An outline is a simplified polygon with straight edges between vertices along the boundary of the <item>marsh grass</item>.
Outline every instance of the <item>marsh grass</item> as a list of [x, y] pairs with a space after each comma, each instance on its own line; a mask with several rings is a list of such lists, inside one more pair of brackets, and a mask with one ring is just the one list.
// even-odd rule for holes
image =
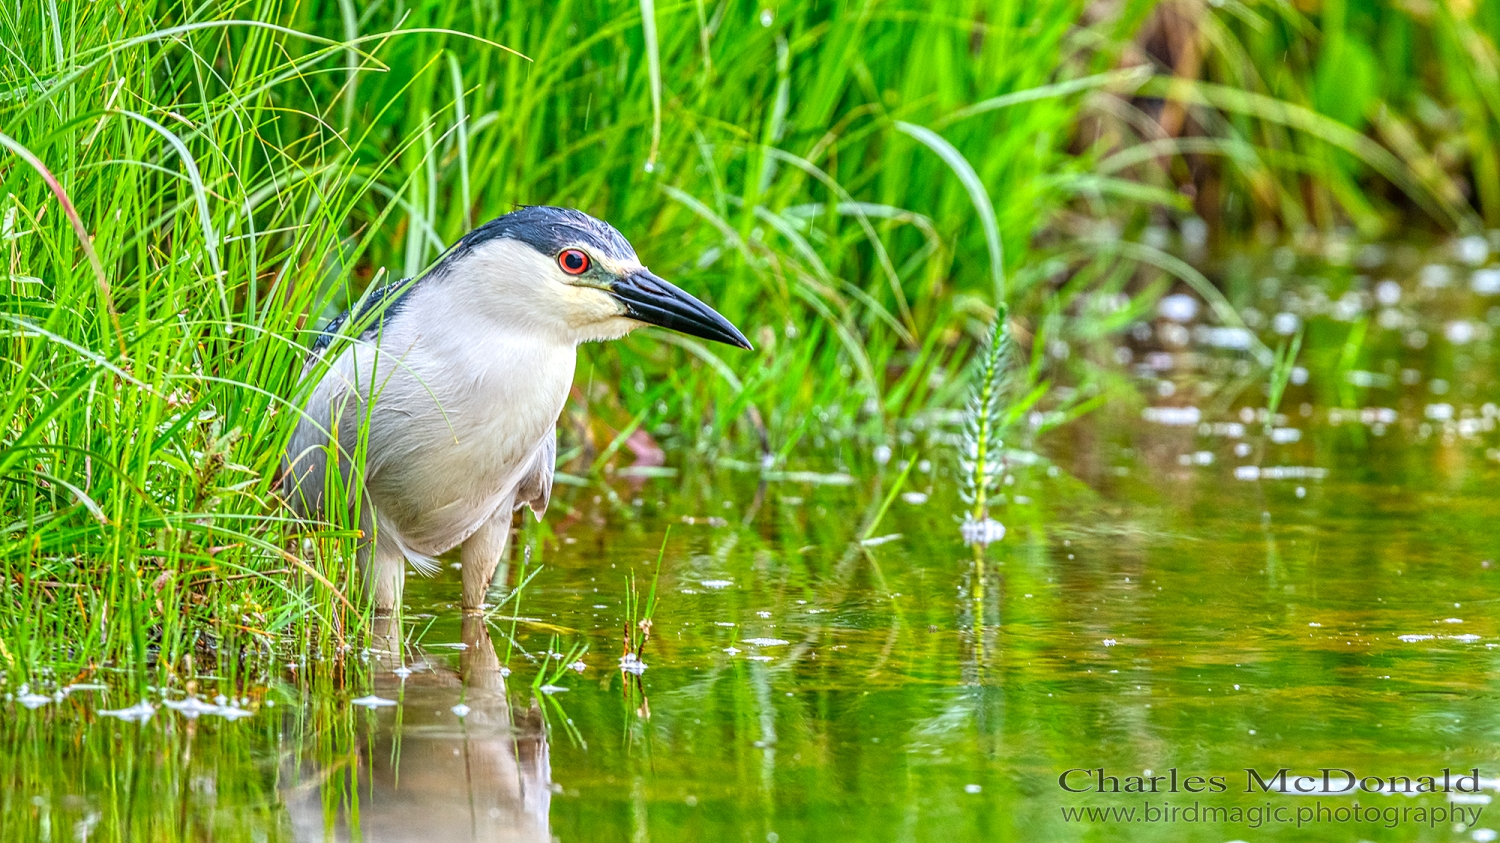
[[588, 653], [588, 644], [583, 641], [570, 641], [564, 651], [561, 637], [553, 634], [531, 684], [531, 693], [548, 734], [553, 734], [558, 727], [577, 746], [586, 748], [587, 744], [574, 721], [567, 713], [558, 695], [568, 689], [563, 683], [572, 674], [572, 665]]
[[[105, 717], [80, 725], [78, 718], [85, 705], [77, 703], [11, 717], [0, 728], [0, 749], [8, 760], [0, 771], [0, 837], [9, 840], [80, 839], [103, 840], [192, 840], [254, 841], [266, 839], [264, 828], [277, 828], [285, 819], [276, 788], [275, 758], [251, 748], [255, 739], [273, 741], [282, 724], [276, 715], [234, 724], [162, 717], [152, 722], [146, 735], [140, 725]], [[349, 706], [312, 706], [305, 716], [310, 741], [322, 742], [331, 758], [348, 758], [354, 749], [355, 722]], [[217, 783], [216, 802], [194, 798], [194, 789], [207, 780]], [[95, 796], [86, 803], [79, 793]], [[322, 731], [312, 732], [314, 719]]]
[[[1152, 2], [1135, 0], [1090, 23], [1078, 0], [857, 4], [647, 3], [316, 5], [253, 0], [232, 4], [26, 4], [0, 12], [0, 295], [0, 363], [8, 370], [0, 400], [0, 668], [10, 682], [125, 665], [141, 683], [171, 684], [223, 664], [331, 664], [363, 647], [366, 611], [352, 557], [357, 517], [309, 526], [292, 522], [273, 491], [281, 454], [311, 380], [301, 378], [305, 350], [317, 328], [383, 279], [415, 276], [469, 227], [524, 203], [571, 204], [614, 222], [657, 272], [700, 294], [745, 329], [758, 351], [739, 355], [658, 331], [581, 351], [579, 386], [562, 423], [563, 479], [603, 485], [636, 431], [675, 453], [784, 463], [810, 452], [851, 464], [928, 408], [960, 405], [967, 359], [1002, 306], [1029, 332], [1028, 393], [1016, 406], [1039, 411], [1034, 436], [1093, 406], [1110, 335], [1141, 316], [1174, 274], [1212, 293], [1207, 281], [1149, 248], [1120, 246], [1115, 218], [1140, 222], [1142, 207], [1180, 214], [1182, 197], [1102, 164], [1139, 139], [1107, 112], [1151, 75], [1115, 66]], [[1054, 375], [1074, 384], [1067, 397], [1048, 392]]]
[[1494, 85], [1500, 37], [1500, 10], [1490, 4], [1396, 4], [1362, 0], [1336, 0], [1311, 6], [1271, 2], [1219, 4], [1164, 2], [1140, 37], [1166, 70], [1141, 90], [1156, 97], [1159, 135], [1147, 144], [1124, 150], [1105, 168], [1112, 173], [1133, 172], [1117, 165], [1146, 162], [1154, 152], [1174, 183], [1195, 185], [1198, 211], [1226, 233], [1267, 225], [1297, 234], [1352, 228], [1368, 238], [1415, 226], [1428, 231], [1474, 230], [1500, 222], [1500, 153], [1494, 139], [1500, 127], [1500, 101]]
[[1264, 432], [1268, 437], [1275, 423], [1275, 418], [1292, 378], [1304, 337], [1304, 330], [1300, 327], [1297, 332], [1277, 349], [1275, 360], [1269, 374]]

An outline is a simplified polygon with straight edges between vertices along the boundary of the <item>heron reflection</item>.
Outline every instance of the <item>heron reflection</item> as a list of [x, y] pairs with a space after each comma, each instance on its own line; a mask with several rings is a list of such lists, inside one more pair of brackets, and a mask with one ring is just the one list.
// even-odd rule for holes
[[374, 695], [401, 703], [375, 709], [376, 728], [359, 734], [355, 751], [341, 757], [316, 759], [311, 748], [292, 753], [282, 772], [281, 791], [297, 841], [365, 841], [369, 843], [403, 843], [407, 841], [550, 841], [549, 816], [551, 790], [549, 750], [542, 715], [535, 703], [526, 711], [513, 710], [507, 698], [505, 676], [482, 616], [463, 618], [463, 645], [457, 670], [439, 660], [413, 655], [404, 678], [395, 671], [404, 666], [400, 624], [392, 619], [376, 620]]

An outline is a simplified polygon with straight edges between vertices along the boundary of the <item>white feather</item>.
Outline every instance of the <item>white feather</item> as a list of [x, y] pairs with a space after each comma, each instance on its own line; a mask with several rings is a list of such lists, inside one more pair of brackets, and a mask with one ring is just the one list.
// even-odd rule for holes
[[601, 289], [570, 284], [550, 258], [515, 240], [499, 239], [478, 244], [466, 255], [412, 289], [376, 340], [346, 344], [317, 386], [288, 451], [293, 498], [320, 499], [328, 430], [336, 429], [340, 443], [358, 442], [366, 413], [368, 442], [363, 485], [387, 540], [419, 570], [436, 571], [435, 557], [460, 544], [486, 522], [545, 456], [545, 485], [549, 490], [555, 426], [572, 384], [578, 342], [619, 337], [639, 324], [623, 316], [623, 306]]

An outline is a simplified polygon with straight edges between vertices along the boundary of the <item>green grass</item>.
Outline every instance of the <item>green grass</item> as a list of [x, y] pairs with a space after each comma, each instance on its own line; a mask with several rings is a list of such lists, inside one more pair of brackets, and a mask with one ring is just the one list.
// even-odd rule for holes
[[1174, 115], [1162, 119], [1165, 137], [1152, 142], [1157, 150], [1182, 152], [1165, 167], [1170, 181], [1196, 187], [1198, 211], [1219, 229], [1233, 233], [1268, 224], [1294, 234], [1351, 227], [1369, 238], [1416, 227], [1429, 232], [1500, 224], [1500, 88], [1496, 84], [1500, 58], [1500, 5], [1481, 3], [1394, 4], [1367, 0], [1337, 0], [1311, 5], [1258, 1], [1174, 8], [1175, 24], [1149, 27], [1142, 37], [1175, 80], [1154, 90], [1182, 104]]
[[[1226, 323], [1239, 317], [1207, 276], [1135, 237], [1146, 223], [1191, 212], [1177, 184], [1202, 179], [1198, 209], [1223, 199], [1223, 226], [1270, 217], [1286, 225], [1389, 227], [1406, 202], [1455, 230], [1493, 218], [1483, 72], [1492, 12], [1416, 19], [1358, 4], [1324, 8], [1321, 37], [1290, 7], [1229, 7], [1194, 18], [1200, 63], [1141, 68], [1131, 37], [1151, 48], [1168, 8], [1137, 0], [1096, 21], [1082, 1], [722, 4], [301, 4], [260, 2], [23, 4], [0, 14], [0, 362], [8, 371], [0, 397], [0, 670], [19, 682], [49, 664], [75, 675], [109, 664], [150, 668], [161, 682], [261, 654], [348, 653], [361, 645], [365, 618], [348, 526], [292, 524], [271, 489], [305, 386], [298, 377], [311, 333], [380, 279], [415, 275], [468, 228], [525, 202], [573, 205], [615, 222], [656, 272], [705, 297], [748, 332], [756, 353], [723, 352], [658, 330], [582, 350], [578, 389], [561, 422], [564, 473], [605, 485], [632, 431], [643, 430], [677, 458], [857, 463], [927, 409], [960, 407], [970, 386], [964, 366], [1005, 304], [1030, 355], [1017, 372], [1019, 405], [1045, 410], [1035, 436], [1094, 405], [1110, 340], [1176, 278], [1197, 291]], [[1404, 26], [1413, 33], [1358, 108], [1327, 96], [1331, 67]], [[1462, 130], [1398, 132], [1431, 102], [1478, 110]], [[1176, 107], [1192, 118], [1178, 134], [1158, 132]]]
[[[584, 474], [601, 447], [637, 423], [673, 452], [799, 455], [812, 446], [852, 459], [917, 410], [959, 400], [962, 363], [1002, 293], [1022, 313], [1058, 316], [1087, 292], [1119, 290], [1123, 277], [1103, 271], [1059, 298], [1035, 237], [1081, 201], [1109, 210], [1076, 131], [1088, 92], [1122, 82], [1106, 72], [1146, 4], [1111, 22], [1080, 29], [1081, 1], [1034, 0], [1024, 3], [787, 4], [769, 13], [750, 3], [492, 5], [227, 3], [29, 4], [0, 11], [0, 280], [0, 362], [8, 369], [0, 399], [0, 507], [0, 668], [18, 680], [45, 666], [149, 665], [166, 681], [220, 661], [274, 650], [344, 652], [358, 645], [363, 618], [347, 527], [305, 532], [280, 510], [271, 485], [304, 388], [297, 380], [310, 332], [382, 277], [414, 275], [467, 228], [522, 203], [570, 204], [615, 222], [657, 272], [703, 295], [748, 331], [756, 354], [724, 354], [658, 331], [582, 351], [578, 397], [563, 418], [564, 449]], [[1078, 336], [1104, 336], [1092, 322]]]

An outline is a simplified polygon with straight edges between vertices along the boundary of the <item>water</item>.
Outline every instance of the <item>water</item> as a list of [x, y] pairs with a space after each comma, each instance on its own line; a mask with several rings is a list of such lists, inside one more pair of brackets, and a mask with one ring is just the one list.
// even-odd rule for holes
[[[1407, 251], [1343, 268], [1280, 254], [1230, 267], [1232, 299], [1267, 344], [1305, 325], [1305, 347], [1276, 416], [1266, 413], [1265, 377], [1242, 338], [1211, 329], [1179, 299], [1112, 354], [1136, 385], [1093, 414], [1042, 439], [1042, 459], [1018, 458], [998, 516], [1008, 530], [980, 569], [961, 542], [946, 425], [933, 420], [885, 461], [862, 453], [761, 476], [756, 465], [686, 463], [677, 474], [559, 488], [547, 521], [524, 534], [542, 571], [489, 623], [459, 616], [457, 572], [410, 581], [405, 624], [377, 627], [371, 652], [344, 665], [282, 666], [271, 681], [242, 687], [199, 676], [190, 706], [184, 688], [134, 697], [109, 675], [12, 692], [0, 724], [0, 838], [57, 840], [938, 840], [1492, 840], [1500, 824], [1489, 800], [1500, 787], [1500, 636], [1494, 612], [1500, 592], [1500, 384], [1494, 376], [1492, 286], [1470, 243], [1454, 256]], [[1268, 780], [1281, 768], [1316, 775], [1321, 767], [1389, 778], [1479, 774], [1479, 793], [1342, 792], [1342, 773], [1307, 785], [1308, 795], [1245, 791], [1251, 769]], [[629, 576], [645, 598], [669, 526], [650, 638], [637, 659], [623, 662]], [[873, 531], [871, 520], [912, 454], [934, 464], [914, 472]], [[1100, 778], [1170, 789], [1175, 771], [1178, 793], [1083, 793]], [[1135, 809], [1134, 821], [1065, 819], [1075, 808]], [[1357, 805], [1376, 821], [1337, 820]], [[1240, 809], [1236, 820], [1204, 808]]]

